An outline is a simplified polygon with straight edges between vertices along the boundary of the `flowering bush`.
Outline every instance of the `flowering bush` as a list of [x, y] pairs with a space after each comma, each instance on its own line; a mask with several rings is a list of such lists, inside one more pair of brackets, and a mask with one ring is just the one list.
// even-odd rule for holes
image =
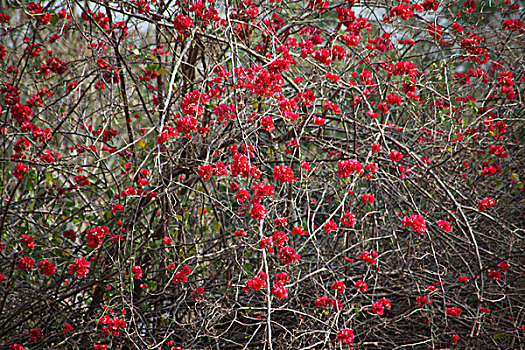
[[21, 0], [1, 3], [0, 22], [0, 348], [162, 349], [229, 348], [299, 349], [304, 348], [447, 348], [454, 346], [476, 349], [525, 348], [522, 308], [525, 303], [523, 277], [523, 114], [525, 97], [523, 4], [516, 1], [359, 0], [179, 1], [148, 0], [67, 2]]

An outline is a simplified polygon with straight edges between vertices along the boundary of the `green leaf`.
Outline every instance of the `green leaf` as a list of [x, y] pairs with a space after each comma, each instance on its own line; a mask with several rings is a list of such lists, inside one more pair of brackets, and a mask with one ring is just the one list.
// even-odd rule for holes
[[60, 20], [60, 16], [58, 14], [54, 14], [51, 16], [50, 23], [51, 25], [55, 26], [58, 22]]
[[51, 172], [46, 172], [45, 177], [46, 178], [45, 183], [48, 184], [52, 184], [53, 180], [53, 176]]
[[163, 67], [159, 67], [161, 68], [156, 71], [157, 75], [162, 76], [166, 75], [167, 74], [167, 70]]
[[507, 334], [503, 332], [498, 333], [494, 334], [493, 339], [496, 340], [502, 339], [507, 337]]
[[158, 71], [161, 67], [160, 65], [156, 63], [153, 63], [149, 65], [148, 68], [151, 71]]
[[437, 114], [437, 120], [439, 123], [443, 123], [445, 120], [443, 114], [442, 110], [441, 112], [440, 110]]

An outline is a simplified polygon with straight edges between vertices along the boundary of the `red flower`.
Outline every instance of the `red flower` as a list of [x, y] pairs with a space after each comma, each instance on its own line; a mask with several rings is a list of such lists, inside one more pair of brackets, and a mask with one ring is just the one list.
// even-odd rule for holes
[[[372, 118], [377, 119], [379, 116], [379, 112], [375, 112], [375, 114], [373, 110], [368, 110], [366, 113], [366, 115]], [[383, 105], [385, 105], [384, 102]]]
[[191, 17], [182, 15], [183, 14], [180, 14], [174, 18], [174, 26], [175, 28], [179, 33], [180, 36], [186, 29], [194, 27], [194, 23]]
[[69, 239], [74, 242], [76, 241], [76, 233], [71, 229], [63, 231], [62, 236], [68, 239]]
[[27, 234], [22, 234], [20, 238], [21, 243], [22, 243], [27, 246], [26, 247], [30, 249], [34, 249], [34, 238], [31, 236], [25, 235]]
[[355, 288], [363, 293], [367, 292], [368, 288], [366, 281], [360, 280], [355, 283]]
[[427, 304], [432, 304], [433, 302], [434, 301], [427, 296], [419, 296], [416, 298], [416, 302], [417, 306], [419, 306]]
[[343, 227], [354, 227], [355, 223], [356, 225], [356, 220], [353, 213], [349, 212], [350, 211], [345, 211], [342, 215], [340, 219], [340, 222]]
[[348, 160], [342, 160], [338, 162], [338, 173], [339, 177], [350, 177], [352, 173], [363, 174], [364, 170], [364, 168], [362, 164], [356, 159], [352, 159]]
[[239, 237], [246, 236], [247, 233], [245, 233], [247, 232], [241, 229], [240, 229], [236, 231], [235, 230], [234, 235], [235, 237]]
[[32, 2], [28, 5], [27, 9], [29, 12], [28, 18], [34, 17], [32, 18], [34, 18], [42, 24], [49, 24], [51, 20], [51, 14], [48, 14], [44, 12], [44, 8], [40, 4], [36, 4]]
[[508, 155], [507, 151], [506, 151], [502, 145], [491, 145], [490, 147], [489, 154], [494, 154], [496, 157], [501, 158], [506, 158]]
[[198, 301], [203, 300], [204, 289], [201, 287], [197, 287], [194, 292], [191, 293], [191, 297], [196, 300]]
[[100, 325], [104, 325], [102, 328], [102, 332], [105, 336], [111, 332], [113, 336], [118, 337], [120, 334], [120, 328], [126, 328], [127, 324], [125, 320], [124, 319], [120, 319], [116, 317], [111, 318], [110, 316], [106, 315], [100, 319], [99, 320], [98, 324]]
[[323, 126], [326, 122], [326, 120], [324, 118], [316, 116], [313, 116], [312, 118], [312, 122], [317, 125], [319, 126]]
[[328, 234], [336, 230], [337, 230], [337, 225], [333, 219], [332, 219], [324, 225], [324, 230], [326, 234]]
[[303, 227], [301, 226], [297, 226], [299, 227], [293, 227], [292, 231], [292, 235], [298, 234], [300, 236], [306, 236], [308, 235], [308, 231], [305, 231]]
[[73, 329], [74, 329], [72, 325], [68, 323], [67, 323], [63, 325], [63, 333], [67, 333], [68, 332], [73, 331]]
[[316, 98], [316, 97], [310, 89], [308, 89], [303, 93], [299, 92], [298, 95], [301, 102], [304, 106], [308, 107], [312, 105], [315, 102]]
[[51, 57], [46, 60], [46, 66], [50, 71], [60, 75], [66, 72], [67, 70], [67, 64], [58, 58], [59, 57]]
[[385, 114], [385, 115], [389, 113], [389, 107], [386, 103], [382, 102], [379, 102], [377, 106], [381, 113]]
[[396, 150], [392, 150], [389, 155], [389, 157], [391, 160], [396, 162], [401, 160], [403, 158], [403, 154]]
[[500, 271], [492, 270], [490, 270], [488, 276], [490, 278], [497, 281], [497, 280], [501, 280], [501, 278], [502, 276]]
[[391, 302], [390, 300], [386, 298], [383, 298], [378, 301], [382, 302], [386, 309], [389, 310], [391, 309]]
[[385, 309], [390, 310], [391, 308], [391, 303], [389, 299], [385, 298], [381, 298], [380, 300], [374, 303], [373, 302], [372, 308], [373, 306], [373, 311], [377, 313], [379, 316], [383, 315]]
[[272, 244], [273, 246], [272, 238], [270, 237], [262, 237], [259, 241], [259, 248], [262, 249], [267, 249], [270, 254], [274, 253], [273, 252]]
[[478, 211], [481, 212], [486, 209], [491, 207], [495, 205], [495, 200], [491, 198], [487, 197], [483, 198], [478, 204]]
[[372, 255], [368, 251], [364, 251], [359, 257], [359, 259], [366, 263], [370, 265], [373, 265], [377, 263], [377, 261], [376, 259], [378, 255], [377, 252], [373, 252]]
[[34, 328], [30, 330], [30, 334], [32, 342], [33, 341], [37, 341], [37, 339], [41, 337], [41, 330], [37, 328]]
[[254, 204], [255, 206], [255, 203], [259, 203], [260, 199], [264, 197], [265, 196], [272, 196], [274, 192], [274, 187], [260, 182], [261, 183], [256, 183], [252, 184], [251, 189], [255, 194], [251, 200], [250, 202]]
[[[371, 172], [370, 176], [372, 173], [374, 174], [378, 172], [379, 170], [378, 163], [369, 163], [365, 165], [365, 170], [371, 171]], [[402, 167], [402, 165], [399, 166]]]
[[141, 178], [137, 180], [137, 183], [140, 188], [149, 185], [149, 180], [142, 178]]
[[455, 316], [459, 317], [463, 311], [461, 308], [455, 307], [450, 307], [452, 308], [447, 308], [446, 313], [446, 314], [451, 316]]
[[282, 247], [279, 253], [282, 263], [286, 264], [290, 264], [300, 259], [301, 257], [293, 248], [289, 246]]
[[250, 213], [251, 217], [255, 220], [263, 220], [267, 212], [267, 210], [264, 205], [261, 204], [257, 202], [255, 203], [253, 203], [252, 208], [250, 211]]
[[290, 281], [290, 277], [288, 276], [286, 272], [281, 272], [276, 275], [274, 279], [275, 281], [275, 283], [283, 283], [281, 284], [287, 283]]
[[204, 181], [211, 179], [212, 173], [212, 167], [210, 164], [207, 164], [200, 166], [197, 171], [198, 174], [200, 178]]
[[336, 281], [331, 285], [331, 289], [336, 290], [338, 294], [344, 293], [345, 289], [345, 286], [343, 282], [341, 281]]
[[337, 337], [336, 341], [340, 341], [343, 343], [347, 344], [351, 344], [353, 343], [355, 338], [353, 329], [342, 329], [337, 333]]
[[241, 201], [245, 201], [249, 199], [250, 195], [248, 191], [245, 189], [241, 189], [234, 195], [234, 199]]
[[276, 218], [275, 221], [275, 225], [280, 226], [287, 226], [287, 219], [285, 218]]
[[46, 259], [43, 259], [39, 264], [40, 273], [45, 275], [48, 276], [49, 276], [56, 273], [57, 269], [57, 267], [51, 262]]
[[95, 227], [88, 229], [86, 233], [86, 237], [88, 244], [88, 246], [94, 249], [99, 248], [103, 241], [104, 241], [104, 237], [108, 234], [109, 234], [109, 230], [106, 226], [103, 226], [99, 227]]
[[83, 175], [78, 175], [74, 177], [74, 181], [80, 186], [89, 186], [90, 184], [89, 178], [88, 180], [87, 177]]
[[482, 306], [480, 307], [480, 311], [490, 314], [491, 311], [489, 311], [491, 310], [486, 308]]
[[261, 270], [260, 274], [260, 278], [259, 276], [248, 280], [243, 288], [244, 293], [249, 293], [252, 288], [255, 291], [262, 289], [267, 287], [267, 283], [266, 280], [268, 279], [267, 275], [263, 272]]
[[23, 175], [27, 172], [29, 168], [27, 165], [20, 163], [18, 163], [13, 171], [13, 175], [20, 181], [22, 181]]
[[439, 220], [438, 223], [439, 228], [446, 232], [450, 232], [452, 230], [451, 226], [449, 222], [444, 220]]
[[509, 268], [509, 264], [505, 262], [501, 262], [497, 264], [498, 269], [503, 272], [507, 272], [507, 271]]
[[162, 241], [162, 244], [167, 245], [171, 245], [172, 243], [172, 241], [170, 237], [164, 237]]
[[45, 153], [40, 156], [41, 160], [47, 163], [51, 163], [55, 162], [56, 159], [55, 156], [60, 159], [61, 157], [59, 154], [53, 151], [49, 150], [45, 150], [44, 152]]
[[162, 131], [164, 132], [160, 132], [157, 137], [157, 144], [162, 144], [168, 141], [171, 137], [170, 133], [167, 131]]
[[428, 26], [427, 24], [427, 29], [430, 36], [434, 38], [435, 40], [440, 41], [441, 41], [442, 29], [439, 25], [435, 25], [429, 24]]
[[110, 210], [113, 214], [114, 213], [118, 211], [123, 211], [124, 209], [123, 205], [119, 203], [113, 203], [111, 206]]
[[68, 269], [68, 273], [73, 274], [75, 273], [75, 276], [78, 278], [85, 277], [89, 271], [90, 263], [84, 258], [77, 258], [74, 263], [70, 265]]
[[272, 287], [272, 293], [277, 296], [277, 300], [286, 299], [288, 298], [288, 288], [282, 283], [275, 283]]
[[402, 220], [402, 226], [405, 228], [409, 226], [413, 229], [416, 233], [421, 234], [425, 233], [427, 229], [426, 226], [425, 220], [423, 216], [418, 214], [419, 215], [410, 215], [409, 217], [405, 216]]
[[28, 271], [32, 269], [35, 263], [34, 259], [31, 258], [27, 256], [26, 257], [20, 258], [19, 259], [17, 266], [18, 269], [24, 271]]
[[300, 164], [301, 168], [307, 171], [310, 171], [310, 166], [308, 162], [306, 161], [301, 161]]
[[371, 204], [375, 202], [376, 201], [372, 194], [368, 193], [366, 193], [361, 196], [362, 203], [369, 203]]
[[326, 73], [326, 78], [331, 80], [335, 82], [337, 82], [341, 79], [340, 76], [333, 74], [329, 72]]
[[[195, 117], [191, 116], [184, 116], [176, 121], [176, 128], [177, 132], [185, 133], [184, 134], [186, 137], [191, 138], [191, 132], [197, 131], [197, 125], [198, 121]], [[189, 112], [193, 114], [200, 114], [200, 108], [194, 104], [190, 104], [190, 108]]]
[[291, 183], [295, 180], [298, 178], [294, 177], [294, 176], [292, 171], [290, 167], [282, 165], [278, 166], [275, 166], [274, 169], [273, 176], [276, 181], [278, 181], [283, 184], [284, 183]]
[[432, 163], [432, 159], [431, 161], [430, 157], [426, 156], [422, 156], [421, 159], [422, 162], [427, 165], [431, 165]]
[[287, 240], [288, 242], [288, 237], [285, 233], [284, 231], [275, 231], [273, 236], [272, 239], [273, 245], [277, 246], [278, 247], [282, 247]]
[[262, 118], [261, 119], [261, 129], [270, 132], [274, 130], [275, 130], [274, 121], [272, 117], [270, 116], [266, 116]]
[[394, 17], [398, 16], [405, 20], [407, 20], [410, 18], [412, 18], [414, 14], [411, 6], [402, 3], [391, 8], [390, 11], [390, 17]]
[[315, 300], [315, 304], [316, 306], [327, 307], [335, 308], [339, 310], [343, 308], [340, 300], [338, 299], [329, 298], [325, 296], [321, 296], [323, 297], [320, 297]]
[[502, 29], [512, 31], [517, 31], [521, 34], [525, 33], [525, 26], [523, 22], [521, 20], [517, 19], [507, 19], [502, 22]]
[[458, 279], [458, 282], [462, 282], [467, 283], [469, 282], [469, 278], [465, 276], [460, 275]]
[[140, 266], [134, 266], [131, 268], [131, 272], [133, 273], [134, 276], [132, 277], [136, 279], [141, 279], [142, 277], [143, 272]]
[[323, 106], [326, 110], [330, 109], [333, 110], [335, 114], [341, 114], [341, 111], [340, 106], [336, 104], [329, 101], [326, 101]]
[[176, 284], [182, 283], [188, 281], [187, 274], [184, 270], [180, 270], [176, 272], [173, 279], [173, 283]]
[[13, 344], [9, 346], [9, 350], [25, 350], [25, 349], [22, 345], [18, 344], [14, 343], [16, 344]]
[[452, 337], [451, 341], [454, 343], [457, 343], [460, 339], [460, 337], [456, 334], [455, 333]]

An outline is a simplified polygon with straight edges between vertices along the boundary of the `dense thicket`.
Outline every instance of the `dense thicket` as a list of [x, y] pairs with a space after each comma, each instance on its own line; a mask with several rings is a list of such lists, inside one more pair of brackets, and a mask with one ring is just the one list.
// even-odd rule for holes
[[211, 0], [55, 1], [5, 3], [0, 13], [0, 345], [10, 349], [322, 349], [327, 348], [382, 349], [520, 349], [525, 345], [525, 243], [523, 202], [525, 43], [522, 4], [508, 1], [293, 1]]

